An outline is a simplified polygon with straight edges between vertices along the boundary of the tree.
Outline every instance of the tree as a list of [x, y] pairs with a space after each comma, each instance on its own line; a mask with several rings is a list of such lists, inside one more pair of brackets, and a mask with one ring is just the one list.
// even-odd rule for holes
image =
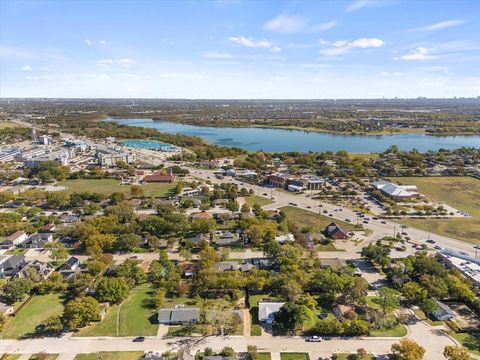
[[146, 280], [146, 275], [143, 269], [139, 266], [137, 261], [128, 259], [117, 267], [117, 276], [125, 278], [128, 283], [129, 283], [131, 287], [144, 283]]
[[224, 357], [235, 357], [236, 355], [235, 350], [234, 352], [233, 348], [227, 346], [223, 348], [220, 355]]
[[423, 311], [427, 314], [430, 315], [436, 312], [438, 308], [438, 306], [436, 302], [432, 299], [426, 299], [419, 305], [422, 311]]
[[123, 234], [118, 237], [115, 243], [115, 247], [120, 250], [127, 252], [132, 252], [139, 244], [139, 236], [133, 233], [125, 233], [127, 234]]
[[251, 210], [247, 203], [244, 203], [241, 208], [241, 212], [244, 213], [250, 213], [250, 209]]
[[0, 331], [1, 333], [6, 322], [6, 316], [2, 313], [0, 313]]
[[7, 303], [12, 304], [23, 299], [31, 290], [33, 286], [33, 282], [29, 279], [25, 278], [15, 278], [7, 283], [3, 288], [3, 293], [2, 297]]
[[106, 270], [106, 264], [103, 262], [99, 260], [90, 260], [86, 263], [88, 271], [88, 272], [94, 276], [96, 276], [102, 273]]
[[93, 321], [99, 321], [101, 318], [100, 314], [101, 310], [101, 307], [97, 300], [90, 296], [86, 296], [82, 297], [78, 297], [68, 302], [65, 306], [63, 317], [66, 326], [72, 329], [74, 329], [85, 326], [89, 323]]
[[378, 303], [380, 306], [382, 310], [384, 315], [389, 311], [399, 307], [399, 303], [400, 297], [397, 291], [391, 288], [386, 287], [382, 287], [379, 291]]
[[449, 360], [470, 360], [471, 358], [469, 352], [466, 348], [455, 346], [447, 346], [444, 348], [443, 355]]
[[409, 339], [403, 338], [400, 343], [394, 344], [390, 347], [394, 356], [394, 359], [399, 360], [422, 360], [425, 353], [425, 349], [414, 341]]
[[247, 348], [247, 354], [248, 360], [258, 360], [259, 357], [258, 352], [257, 346], [252, 345], [248, 345]]
[[134, 197], [142, 197], [144, 196], [144, 192], [140, 185], [132, 185], [130, 188], [131, 195]]
[[126, 203], [119, 203], [119, 204], [108, 207], [106, 213], [108, 214], [115, 215], [117, 218], [119, 223], [123, 223], [123, 224], [131, 222], [135, 217], [135, 212], [132, 206]]
[[44, 245], [46, 250], [49, 250], [55, 262], [66, 259], [68, 255], [68, 252], [64, 244], [59, 242], [49, 242]]
[[51, 334], [56, 334], [60, 333], [63, 329], [63, 324], [62, 324], [60, 316], [53, 316], [49, 318], [41, 325], [40, 324], [42, 332], [48, 333]]
[[118, 304], [122, 302], [128, 295], [129, 291], [129, 287], [127, 283], [124, 278], [120, 277], [111, 277], [109, 278], [103, 278], [98, 285], [97, 290], [98, 297], [100, 301], [106, 301]]
[[155, 308], [158, 310], [163, 307], [164, 303], [165, 295], [165, 290], [161, 289], [158, 289], [156, 293], [153, 300], [154, 302]]
[[423, 302], [427, 299], [428, 294], [426, 290], [417, 283], [412, 281], [404, 284], [401, 291], [403, 295], [410, 304], [419, 304]]

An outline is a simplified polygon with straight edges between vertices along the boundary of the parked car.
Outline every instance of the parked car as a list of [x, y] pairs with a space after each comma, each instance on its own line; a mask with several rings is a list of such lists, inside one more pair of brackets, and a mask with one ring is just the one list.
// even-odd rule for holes
[[308, 342], [320, 342], [322, 341], [321, 337], [317, 336], [312, 336], [308, 338], [306, 338], [307, 343]]

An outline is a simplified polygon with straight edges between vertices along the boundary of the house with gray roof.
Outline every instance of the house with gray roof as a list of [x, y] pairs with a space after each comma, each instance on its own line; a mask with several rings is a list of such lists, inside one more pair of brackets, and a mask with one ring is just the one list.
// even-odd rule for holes
[[456, 316], [455, 312], [447, 305], [441, 301], [435, 300], [435, 302], [437, 306], [437, 308], [435, 312], [433, 312], [433, 315], [437, 320], [442, 321], [449, 320], [453, 320]]
[[7, 277], [15, 275], [18, 271], [26, 265], [26, 259], [24, 255], [13, 255], [5, 259], [5, 258], [0, 259], [2, 260], [0, 264], [0, 277], [7, 276]]
[[262, 323], [271, 324], [273, 323], [275, 318], [275, 314], [282, 308], [285, 303], [286, 302], [276, 302], [260, 301], [258, 304], [258, 320]]
[[197, 324], [200, 320], [200, 308], [166, 308], [164, 309], [160, 309], [158, 315], [158, 320], [159, 324], [172, 325]]
[[27, 239], [22, 245], [22, 247], [27, 248], [44, 248], [45, 244], [49, 242], [53, 241], [53, 234], [48, 232], [49, 233], [37, 233], [33, 234], [27, 238]]

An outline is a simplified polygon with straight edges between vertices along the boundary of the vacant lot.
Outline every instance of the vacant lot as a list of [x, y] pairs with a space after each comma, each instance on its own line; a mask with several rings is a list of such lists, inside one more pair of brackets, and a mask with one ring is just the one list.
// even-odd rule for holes
[[2, 338], [14, 338], [41, 335], [36, 332], [36, 327], [41, 324], [50, 317], [60, 315], [63, 313], [63, 302], [60, 294], [55, 293], [45, 295], [35, 296], [32, 301], [21, 310], [15, 317], [11, 317], [6, 324], [2, 334]]
[[273, 201], [267, 198], [255, 195], [253, 195], [245, 197], [245, 202], [249, 207], [253, 207], [254, 204], [257, 204], [261, 206], [269, 205], [269, 204], [273, 203]]
[[144, 353], [142, 352], [128, 351], [130, 352], [104, 352], [85, 354], [78, 354], [73, 360], [137, 360], [141, 359]]
[[[68, 187], [65, 191], [69, 193], [78, 192], [95, 192], [105, 194], [110, 194], [116, 192], [124, 193], [128, 197], [130, 197], [130, 185], [120, 185], [120, 181], [113, 179], [76, 179], [74, 180], [67, 180], [59, 182], [58, 185]], [[175, 184], [169, 183], [152, 183], [140, 186], [144, 190], [144, 195], [148, 197], [166, 197], [170, 195]]]
[[110, 307], [104, 319], [100, 322], [94, 324], [78, 332], [75, 336], [151, 336], [157, 334], [158, 325], [155, 322], [155, 311], [151, 307], [150, 301], [152, 297], [151, 294], [152, 289], [147, 283], [132, 290], [128, 298], [120, 305], [114, 305]]
[[443, 202], [460, 210], [466, 211], [472, 214], [472, 218], [438, 219], [415, 219], [401, 220], [401, 222], [412, 226], [442, 235], [449, 236], [472, 243], [478, 242], [478, 234], [480, 234], [480, 180], [469, 177], [403, 177], [399, 178], [392, 178], [393, 181], [403, 184], [412, 184], [417, 185], [419, 191], [425, 195], [430, 199], [437, 202]]
[[25, 127], [21, 125], [16, 123], [15, 123], [7, 121], [0, 121], [0, 129], [8, 128], [23, 127]]
[[356, 230], [355, 226], [351, 224], [339, 220], [335, 220], [329, 217], [313, 213], [313, 212], [291, 206], [286, 206], [279, 209], [283, 211], [287, 216], [287, 221], [292, 222], [297, 225], [300, 229], [306, 226], [311, 227], [313, 231], [318, 233], [323, 231], [327, 225], [334, 221], [338, 225], [345, 231], [352, 231]]

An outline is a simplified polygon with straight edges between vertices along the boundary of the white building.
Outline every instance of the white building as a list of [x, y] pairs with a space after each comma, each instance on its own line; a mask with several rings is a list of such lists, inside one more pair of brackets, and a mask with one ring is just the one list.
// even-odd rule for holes
[[44, 154], [36, 157], [30, 158], [25, 161], [25, 165], [28, 167], [38, 166], [40, 164], [44, 162], [50, 161], [54, 161], [58, 162], [61, 166], [68, 166], [70, 157], [69, 156], [68, 152], [62, 150], [58, 151]]
[[274, 302], [260, 301], [258, 304], [258, 317], [259, 321], [263, 323], [271, 324], [273, 323], [275, 318], [275, 314], [282, 308], [285, 303], [286, 302]]
[[134, 153], [127, 151], [119, 150], [112, 148], [104, 148], [98, 149], [96, 155], [98, 163], [103, 166], [115, 166], [119, 162], [131, 163], [135, 161], [135, 157]]
[[0, 151], [0, 163], [2, 163], [14, 161], [15, 157], [20, 154], [20, 150], [19, 150], [15, 148], [1, 148]]
[[38, 143], [42, 145], [49, 145], [53, 144], [53, 140], [52, 136], [48, 135], [42, 135], [38, 137]]
[[394, 200], [399, 201], [411, 199], [420, 197], [420, 194], [417, 189], [416, 185], [399, 185], [384, 181], [378, 181], [373, 183], [373, 186], [378, 190], [384, 195], [393, 199]]

